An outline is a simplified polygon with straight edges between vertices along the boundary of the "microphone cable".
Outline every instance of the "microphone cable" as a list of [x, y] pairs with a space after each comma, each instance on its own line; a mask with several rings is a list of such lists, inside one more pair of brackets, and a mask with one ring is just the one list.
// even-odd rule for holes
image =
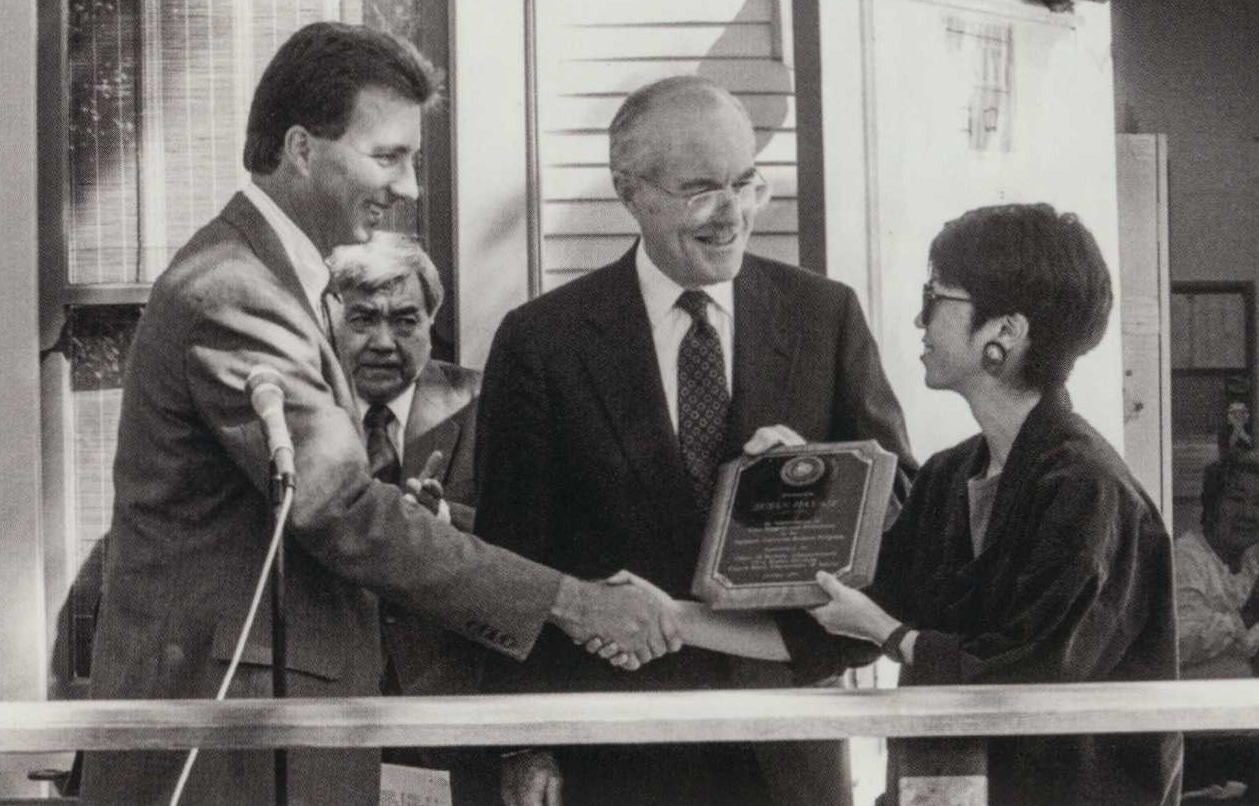
[[[275, 527], [251, 603], [235, 647], [234, 652], [223, 680], [215, 698], [215, 702], [224, 701], [230, 684], [234, 677], [242, 657], [247, 638], [252, 629], [268, 578], [282, 542], [283, 531], [293, 502], [294, 490], [291, 485], [284, 485], [284, 493], [275, 522]], [[183, 766], [174, 791], [168, 806], [178, 806], [193, 766], [199, 754], [199, 746], [190, 750]]]

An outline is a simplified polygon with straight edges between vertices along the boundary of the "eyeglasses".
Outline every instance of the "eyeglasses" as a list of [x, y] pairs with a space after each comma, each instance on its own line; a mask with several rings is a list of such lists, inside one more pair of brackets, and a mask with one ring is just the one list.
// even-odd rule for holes
[[737, 181], [715, 188], [694, 193], [682, 193], [668, 189], [639, 174], [628, 174], [675, 199], [684, 200], [687, 213], [695, 219], [708, 219], [725, 199], [728, 193], [732, 193], [739, 206], [747, 208], [762, 206], [768, 199], [770, 194], [769, 184], [755, 168], [751, 174]]
[[929, 283], [923, 285], [921, 310], [920, 317], [924, 328], [931, 322], [937, 302], [944, 300], [973, 303], [972, 298], [938, 293]]

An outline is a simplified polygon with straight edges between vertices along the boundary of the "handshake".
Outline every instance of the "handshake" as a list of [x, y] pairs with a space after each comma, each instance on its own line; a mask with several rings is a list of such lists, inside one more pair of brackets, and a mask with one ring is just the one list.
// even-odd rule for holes
[[623, 570], [605, 580], [588, 582], [565, 576], [553, 607], [551, 621], [563, 630], [573, 641], [617, 667], [631, 671], [670, 652], [677, 652], [683, 645], [681, 624], [682, 614], [680, 604], [654, 585], [628, 571]]

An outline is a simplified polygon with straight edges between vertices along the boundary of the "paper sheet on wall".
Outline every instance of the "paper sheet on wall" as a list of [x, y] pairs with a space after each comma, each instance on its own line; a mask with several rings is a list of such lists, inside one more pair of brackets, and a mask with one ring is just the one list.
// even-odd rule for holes
[[382, 764], [380, 806], [452, 806], [452, 800], [449, 772], [390, 764]]

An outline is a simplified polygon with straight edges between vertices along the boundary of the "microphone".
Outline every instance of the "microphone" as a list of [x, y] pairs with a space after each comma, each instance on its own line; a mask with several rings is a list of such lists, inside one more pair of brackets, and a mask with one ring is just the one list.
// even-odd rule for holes
[[260, 364], [251, 369], [246, 379], [245, 390], [253, 409], [263, 424], [270, 455], [276, 474], [290, 485], [295, 476], [294, 448], [284, 415], [284, 393], [280, 373], [271, 366]]

